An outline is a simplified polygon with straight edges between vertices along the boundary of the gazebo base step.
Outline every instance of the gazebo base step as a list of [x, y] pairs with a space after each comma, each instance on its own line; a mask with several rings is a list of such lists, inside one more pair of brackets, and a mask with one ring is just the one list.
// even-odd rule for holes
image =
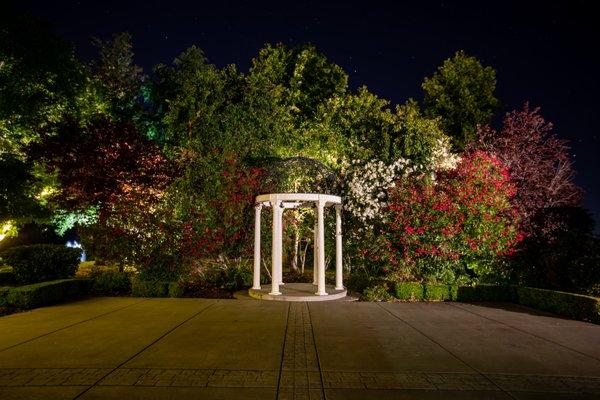
[[249, 292], [250, 297], [263, 300], [288, 301], [298, 301], [302, 302], [311, 301], [327, 301], [345, 298], [347, 294], [347, 289], [339, 290], [335, 290], [334, 286], [330, 285], [326, 286], [327, 295], [316, 295], [317, 286], [310, 283], [287, 283], [279, 286], [279, 289], [282, 294], [278, 295], [271, 295], [271, 285], [261, 285], [261, 290], [249, 289], [248, 294]]

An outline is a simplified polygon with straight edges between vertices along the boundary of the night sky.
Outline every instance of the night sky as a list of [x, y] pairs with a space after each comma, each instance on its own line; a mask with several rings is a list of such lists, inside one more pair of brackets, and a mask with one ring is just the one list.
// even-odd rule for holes
[[92, 36], [108, 40], [112, 33], [126, 31], [133, 37], [137, 63], [149, 73], [155, 63], [169, 63], [185, 48], [195, 44], [203, 49], [210, 62], [220, 66], [235, 62], [242, 71], [247, 71], [250, 60], [266, 42], [294, 45], [310, 42], [349, 73], [352, 87], [366, 85], [371, 91], [395, 104], [412, 97], [421, 100], [420, 84], [425, 76], [430, 76], [442, 61], [461, 48], [496, 69], [498, 81], [497, 94], [503, 103], [503, 111], [521, 107], [525, 101], [542, 107], [542, 115], [554, 123], [559, 136], [570, 140], [578, 174], [577, 182], [586, 191], [585, 206], [594, 213], [596, 221], [600, 221], [599, 135], [598, 130], [600, 68], [597, 39], [600, 31], [592, 1], [546, 2], [478, 2], [414, 1], [409, 3], [374, 1], [351, 2], [305, 1], [286, 2], [240, 1], [89, 1], [22, 1], [14, 2], [14, 8], [52, 22], [60, 35], [74, 43], [81, 57], [87, 61], [96, 55], [90, 41]]

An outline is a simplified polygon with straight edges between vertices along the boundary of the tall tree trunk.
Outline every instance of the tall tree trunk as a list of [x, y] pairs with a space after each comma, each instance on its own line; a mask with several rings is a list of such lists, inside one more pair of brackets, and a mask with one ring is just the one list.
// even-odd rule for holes
[[306, 243], [300, 257], [301, 265], [301, 273], [304, 274], [305, 270], [305, 264], [307, 251], [310, 243], [310, 240], [306, 240]]
[[291, 269], [294, 273], [298, 271], [298, 261], [300, 242], [299, 228], [297, 225], [293, 225], [293, 245], [291, 261]]

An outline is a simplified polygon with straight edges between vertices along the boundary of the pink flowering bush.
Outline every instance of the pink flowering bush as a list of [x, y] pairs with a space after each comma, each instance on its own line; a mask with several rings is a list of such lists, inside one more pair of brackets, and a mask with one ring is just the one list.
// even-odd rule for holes
[[388, 249], [393, 253], [392, 264], [409, 270], [415, 278], [448, 281], [483, 278], [497, 275], [499, 260], [513, 253], [515, 245], [523, 238], [518, 228], [519, 218], [517, 210], [511, 206], [511, 199], [517, 192], [510, 178], [508, 169], [496, 158], [482, 151], [471, 154], [464, 156], [455, 169], [438, 172], [435, 180], [426, 175], [399, 180], [389, 192], [388, 219], [385, 223]]

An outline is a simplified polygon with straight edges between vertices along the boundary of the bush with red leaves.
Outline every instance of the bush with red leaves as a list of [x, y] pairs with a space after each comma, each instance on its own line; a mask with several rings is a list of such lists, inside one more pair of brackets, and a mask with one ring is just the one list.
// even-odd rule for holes
[[[416, 268], [424, 262], [437, 265], [454, 265], [458, 268], [468, 268], [476, 276], [492, 274], [490, 260], [512, 254], [516, 243], [523, 238], [518, 231], [519, 214], [509, 201], [517, 192], [506, 167], [496, 158], [484, 152], [478, 151], [463, 158], [456, 169], [440, 173], [434, 181], [427, 176], [406, 178], [399, 181], [390, 192], [389, 218], [386, 228], [389, 248], [395, 256], [394, 263]], [[421, 271], [416, 271], [415, 277], [425, 279]], [[441, 271], [428, 271], [435, 276]]]

